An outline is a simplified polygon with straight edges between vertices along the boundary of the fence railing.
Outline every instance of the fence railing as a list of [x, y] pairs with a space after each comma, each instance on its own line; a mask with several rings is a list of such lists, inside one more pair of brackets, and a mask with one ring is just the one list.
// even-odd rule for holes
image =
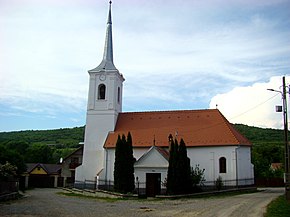
[[18, 192], [19, 188], [19, 181], [17, 180], [13, 180], [11, 181], [0, 181], [0, 195], [8, 194], [11, 193]]
[[[236, 180], [221, 180], [221, 183], [217, 183], [216, 181], [206, 181], [201, 184], [202, 185], [196, 186], [198, 187], [200, 191], [212, 191], [228, 189], [239, 188], [254, 186], [254, 179], [240, 179]], [[75, 181], [74, 186], [75, 188], [84, 189], [99, 190], [114, 191], [114, 181], [110, 180], [86, 180], [84, 181]], [[142, 182], [136, 181], [135, 184], [135, 188], [134, 193], [139, 194], [146, 194], [146, 182]], [[166, 194], [166, 189], [165, 185], [161, 185], [161, 194]]]
[[214, 181], [206, 181], [201, 184], [203, 185], [200, 185], [201, 190], [203, 191], [207, 191], [222, 190], [227, 189], [240, 188], [253, 186], [255, 185], [255, 181], [254, 178], [250, 178], [252, 179], [240, 179], [226, 180]]

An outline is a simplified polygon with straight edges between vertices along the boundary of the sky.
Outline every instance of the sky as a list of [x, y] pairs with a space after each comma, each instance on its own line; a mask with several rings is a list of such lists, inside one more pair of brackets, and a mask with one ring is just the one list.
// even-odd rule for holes
[[[207, 109], [218, 108], [231, 123], [239, 123], [266, 128], [282, 128], [282, 113], [275, 113], [275, 105], [281, 105], [281, 93], [266, 91], [269, 87], [281, 92], [282, 77], [286, 75], [286, 84], [290, 85], [290, 0], [150, 0], [114, 0], [112, 6], [114, 58], [115, 65], [125, 78], [123, 93], [123, 112], [140, 111]], [[0, 0], [0, 132], [11, 131], [67, 128], [85, 125], [89, 76], [87, 71], [98, 66], [102, 59], [105, 39], [106, 23], [108, 11], [108, 0]], [[288, 106], [290, 100], [287, 93]]]

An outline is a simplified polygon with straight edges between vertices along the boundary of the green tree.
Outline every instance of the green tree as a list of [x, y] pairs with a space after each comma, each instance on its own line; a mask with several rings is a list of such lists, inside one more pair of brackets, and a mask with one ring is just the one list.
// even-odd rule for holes
[[191, 170], [191, 180], [193, 187], [193, 192], [197, 192], [201, 191], [201, 186], [202, 186], [204, 181], [205, 181], [204, 173], [205, 169], [201, 169], [200, 170], [199, 165], [196, 165], [194, 169], [192, 167]]
[[220, 175], [216, 180], [215, 182], [216, 188], [219, 192], [222, 188], [224, 184], [223, 183], [222, 177]]
[[10, 150], [14, 150], [20, 154], [21, 154], [25, 153], [28, 147], [29, 147], [29, 143], [23, 140], [19, 140], [21, 141], [9, 141], [6, 145], [6, 147]]
[[130, 133], [128, 133], [127, 140], [126, 139], [125, 135], [122, 135], [122, 139], [119, 134], [118, 137], [116, 144], [115, 154], [114, 175], [114, 189], [119, 192], [124, 193], [132, 192], [133, 191], [135, 187], [134, 182], [134, 161], [132, 143], [132, 138]]
[[17, 174], [20, 174], [26, 171], [26, 165], [23, 156], [16, 151], [15, 150], [11, 150], [2, 145], [0, 145], [0, 162], [2, 165], [7, 163], [5, 162], [9, 162], [11, 165], [16, 166], [17, 170], [16, 169]]
[[176, 168], [177, 160], [177, 150], [176, 145], [173, 139], [171, 133], [169, 136], [170, 143], [169, 156], [169, 164], [167, 174], [167, 183], [166, 181], [167, 193], [170, 194], [174, 194], [175, 185], [176, 181], [175, 179], [176, 175], [176, 171], [177, 167]]
[[180, 140], [180, 144], [178, 144], [178, 142], [175, 138], [174, 142], [171, 135], [168, 137], [171, 138], [170, 143], [170, 150], [169, 163], [167, 177], [167, 193], [170, 194], [179, 194], [190, 193], [192, 189], [191, 169], [190, 164], [190, 160], [187, 155], [187, 151], [185, 143], [183, 139]]
[[57, 162], [53, 162], [53, 158], [52, 158], [54, 150], [49, 146], [44, 144], [33, 144], [35, 145], [31, 145], [27, 150], [27, 152], [25, 158], [25, 159], [27, 163], [55, 163]]
[[191, 172], [190, 160], [187, 155], [187, 149], [184, 140], [181, 138], [178, 149], [178, 153], [177, 170], [176, 168], [177, 173], [176, 182], [177, 180], [176, 193], [178, 194], [182, 194], [189, 193], [192, 191]]
[[262, 178], [272, 177], [274, 172], [270, 170], [271, 163], [281, 163], [283, 158], [284, 147], [276, 144], [264, 144], [262, 145], [258, 145], [252, 148], [252, 160], [255, 167], [254, 166], [255, 177]]
[[135, 157], [134, 159], [133, 152], [132, 137], [130, 132], [128, 132], [126, 144], [127, 150], [127, 182], [126, 192], [132, 192], [135, 188], [135, 184], [134, 169]]
[[14, 178], [17, 174], [17, 167], [13, 165], [8, 162], [4, 163], [6, 164], [1, 164], [0, 162], [0, 181], [7, 181]]

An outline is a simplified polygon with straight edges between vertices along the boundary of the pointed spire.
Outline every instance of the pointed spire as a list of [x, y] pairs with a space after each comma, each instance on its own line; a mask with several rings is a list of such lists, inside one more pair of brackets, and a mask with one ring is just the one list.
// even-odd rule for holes
[[109, 7], [109, 11], [107, 24], [112, 24], [111, 13], [111, 7], [112, 1], [109, 1], [110, 6]]
[[99, 66], [92, 70], [117, 70], [113, 62], [113, 49], [112, 30], [112, 24], [111, 11], [111, 7], [112, 1], [110, 1], [109, 4], [109, 10], [107, 24], [106, 33], [105, 44], [104, 48], [103, 59]]

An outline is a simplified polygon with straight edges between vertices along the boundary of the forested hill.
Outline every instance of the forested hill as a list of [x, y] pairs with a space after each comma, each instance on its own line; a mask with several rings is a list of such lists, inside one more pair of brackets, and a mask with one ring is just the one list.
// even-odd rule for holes
[[284, 138], [284, 131], [282, 130], [266, 128], [262, 128], [244, 125], [242, 124], [234, 124], [234, 127], [242, 134], [254, 144], [252, 145], [263, 144], [267, 144], [272, 143], [279, 144], [283, 144]]
[[43, 144], [61, 146], [73, 148], [73, 147], [77, 147], [79, 146], [79, 142], [83, 142], [84, 140], [84, 127], [77, 127], [73, 128], [69, 128], [49, 130], [28, 130], [24, 131], [6, 132], [0, 132], [0, 145], [3, 144], [19, 142], [24, 142], [30, 144]]

